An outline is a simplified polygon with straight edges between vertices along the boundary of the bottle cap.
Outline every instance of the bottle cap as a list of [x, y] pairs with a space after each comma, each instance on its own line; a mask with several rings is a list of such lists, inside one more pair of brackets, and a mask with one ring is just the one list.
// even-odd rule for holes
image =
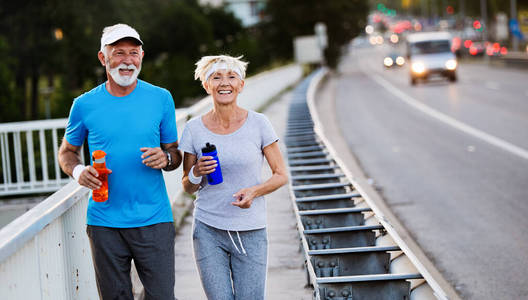
[[105, 162], [105, 158], [106, 154], [104, 151], [100, 150], [97, 150], [93, 152], [92, 155], [93, 162], [98, 163], [103, 163]]
[[216, 148], [214, 144], [206, 143], [206, 146], [202, 148], [202, 153], [207, 153], [211, 152], [216, 151]]

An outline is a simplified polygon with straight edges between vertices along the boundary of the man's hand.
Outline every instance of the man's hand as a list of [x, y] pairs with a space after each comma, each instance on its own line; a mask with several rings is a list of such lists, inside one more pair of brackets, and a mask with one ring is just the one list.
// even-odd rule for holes
[[[59, 159], [59, 163], [63, 171], [67, 174], [73, 177], [78, 175], [77, 174], [73, 175], [75, 167], [82, 165], [81, 156], [81, 146], [75, 146], [70, 144], [64, 137], [59, 151], [58, 157]], [[93, 190], [99, 189], [103, 183], [98, 179], [99, 174], [98, 173], [93, 166], [85, 166], [84, 168], [75, 180], [81, 185], [89, 188]], [[107, 174], [110, 174], [112, 171], [107, 168]]]
[[143, 164], [154, 169], [160, 169], [165, 168], [168, 164], [168, 160], [166, 155], [164, 151], [159, 147], [150, 148], [148, 147], [143, 147], [139, 150], [144, 153], [141, 155], [142, 161]]
[[[89, 188], [93, 190], [97, 190], [101, 187], [102, 183], [98, 178], [99, 175], [96, 169], [92, 166], [86, 166], [86, 167], [81, 173], [77, 182], [81, 185]], [[107, 169], [108, 173], [108, 174], [112, 173], [111, 169]]]

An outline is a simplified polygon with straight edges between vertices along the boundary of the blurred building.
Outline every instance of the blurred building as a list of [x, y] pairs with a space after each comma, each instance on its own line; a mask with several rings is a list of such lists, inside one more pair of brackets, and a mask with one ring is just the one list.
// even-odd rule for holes
[[263, 12], [266, 5], [266, 0], [199, 0], [200, 4], [208, 4], [214, 6], [220, 6], [225, 5], [227, 10], [233, 12], [234, 15], [241, 20], [244, 27], [249, 27], [254, 25], [262, 20], [263, 16]]

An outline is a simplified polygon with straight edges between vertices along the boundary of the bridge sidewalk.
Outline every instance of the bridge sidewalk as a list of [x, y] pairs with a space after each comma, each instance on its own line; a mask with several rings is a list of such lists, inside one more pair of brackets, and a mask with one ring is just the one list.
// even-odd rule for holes
[[[304, 257], [300, 251], [299, 238], [296, 227], [296, 223], [291, 201], [289, 197], [288, 187], [284, 186], [266, 197], [267, 204], [268, 238], [269, 242], [268, 259], [267, 299], [272, 300], [290, 299], [295, 300], [307, 300], [312, 299], [312, 293], [310, 289], [305, 288], [306, 282], [306, 273], [303, 267], [304, 263]], [[176, 255], [175, 259], [176, 275], [175, 296], [180, 300], [197, 300], [206, 299], [202, 289], [192, 253], [192, 240], [191, 236], [192, 224], [192, 216], [188, 215], [183, 221], [176, 238]], [[292, 93], [288, 92], [280, 96], [279, 100], [267, 107], [264, 112], [270, 120], [280, 138], [284, 136], [287, 114], [287, 105]], [[285, 146], [280, 142], [281, 150], [285, 155]], [[266, 177], [270, 174], [269, 168], [264, 168]]]

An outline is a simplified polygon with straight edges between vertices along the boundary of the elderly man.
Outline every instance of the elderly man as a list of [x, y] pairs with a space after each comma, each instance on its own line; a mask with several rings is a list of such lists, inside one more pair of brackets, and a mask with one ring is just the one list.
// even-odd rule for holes
[[100, 299], [133, 299], [130, 275], [132, 258], [145, 289], [146, 299], [174, 299], [174, 230], [172, 213], [161, 170], [174, 170], [181, 164], [182, 156], [178, 148], [174, 103], [171, 94], [166, 90], [137, 79], [144, 54], [140, 37], [136, 30], [124, 23], [104, 28], [101, 40], [101, 47], [97, 57], [106, 69], [107, 81], [75, 99], [71, 108], [68, 125], [59, 153], [59, 159], [62, 170], [73, 177], [79, 184], [94, 190], [102, 186], [98, 172], [91, 166], [81, 164], [81, 146], [86, 138], [91, 153], [97, 149], [106, 152], [106, 166], [111, 172], [108, 176], [108, 201], [96, 202], [90, 197], [87, 212], [87, 233], [90, 241]]

